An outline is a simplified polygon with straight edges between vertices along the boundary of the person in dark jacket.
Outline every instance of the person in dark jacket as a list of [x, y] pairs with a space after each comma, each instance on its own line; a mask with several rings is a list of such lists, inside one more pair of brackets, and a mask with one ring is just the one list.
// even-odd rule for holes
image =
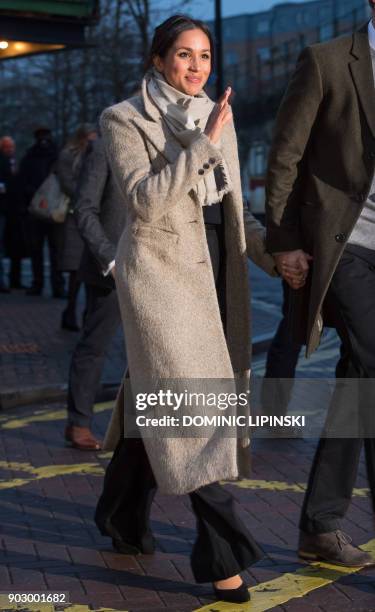
[[98, 137], [95, 126], [90, 124], [80, 125], [59, 155], [57, 166], [57, 173], [62, 191], [69, 197], [70, 201], [68, 214], [64, 226], [64, 234], [62, 247], [58, 263], [58, 269], [65, 272], [69, 272], [68, 301], [67, 306], [62, 315], [61, 328], [78, 332], [79, 328], [76, 317], [76, 302], [81, 283], [78, 279], [78, 272], [83, 252], [84, 244], [78, 230], [74, 215], [75, 197], [80, 173], [89, 144]]
[[[43, 248], [45, 240], [48, 240], [50, 263], [51, 284], [54, 297], [65, 297], [63, 274], [57, 270], [58, 252], [61, 247], [63, 232], [61, 224], [48, 222], [30, 217], [29, 224], [31, 239], [31, 252], [33, 275], [32, 285], [26, 293], [34, 296], [41, 295], [44, 284]], [[58, 157], [56, 145], [53, 141], [51, 131], [45, 127], [40, 127], [34, 131], [35, 144], [27, 151], [20, 164], [19, 179], [23, 197], [26, 207], [30, 204], [32, 197], [51, 171]]]
[[8, 136], [3, 136], [0, 141], [0, 293], [9, 293], [9, 288], [7, 285], [4, 277], [3, 258], [5, 254], [5, 250], [6, 230], [7, 220], [11, 204], [10, 196], [16, 170], [15, 163], [15, 144], [13, 139]]
[[80, 178], [74, 211], [77, 226], [85, 244], [79, 275], [86, 285], [87, 299], [87, 309], [81, 337], [73, 353], [70, 367], [68, 395], [68, 422], [65, 431], [65, 438], [72, 446], [81, 450], [100, 450], [100, 444], [94, 436], [91, 430], [94, 403], [100, 380], [106, 352], [121, 321], [114, 279], [114, 262], [117, 245], [125, 224], [125, 208], [122, 197], [117, 188], [110, 172], [102, 142], [99, 138], [92, 145], [86, 156]]

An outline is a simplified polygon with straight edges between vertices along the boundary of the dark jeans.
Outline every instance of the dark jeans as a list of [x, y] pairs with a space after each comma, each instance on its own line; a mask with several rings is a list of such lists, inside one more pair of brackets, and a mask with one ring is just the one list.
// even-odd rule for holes
[[61, 250], [63, 238], [63, 229], [62, 224], [54, 223], [50, 223], [31, 218], [30, 221], [31, 243], [31, 253], [33, 276], [32, 286], [40, 290], [44, 287], [44, 255], [43, 251], [45, 240], [49, 241], [48, 242], [50, 265], [50, 274], [52, 289], [54, 293], [60, 293], [64, 288], [64, 278], [62, 272], [58, 271], [58, 260]]
[[[336, 327], [342, 343], [341, 358], [337, 368], [336, 375], [350, 379], [366, 379], [375, 378], [375, 329], [373, 323], [375, 312], [375, 251], [348, 244], [339, 262], [330, 286], [330, 297], [335, 308], [337, 320]], [[323, 437], [319, 442], [309, 479], [308, 486], [304, 501], [300, 523], [300, 528], [304, 531], [312, 533], [323, 533], [340, 528], [340, 521], [344, 516], [348, 508], [356, 478], [361, 450], [364, 443], [369, 483], [374, 505], [375, 499], [375, 438], [365, 438], [366, 428], [364, 426], [363, 437]], [[333, 427], [346, 416], [350, 416], [349, 424], [357, 419], [372, 417], [364, 412], [369, 405], [373, 407], [375, 399], [371, 386], [372, 396], [361, 397], [361, 389], [359, 385], [359, 403], [349, 405], [347, 388], [342, 393], [338, 384], [333, 397], [328, 414], [326, 427]], [[342, 415], [344, 409], [348, 415]]]
[[100, 384], [102, 370], [106, 353], [120, 324], [121, 320], [116, 290], [87, 285], [87, 309], [81, 336], [73, 353], [70, 367], [68, 397], [68, 424], [85, 427], [90, 427], [93, 413], [93, 406], [96, 394]]
[[18, 288], [21, 284], [22, 270], [22, 259], [19, 257], [12, 256], [10, 260], [10, 270], [9, 277], [10, 287]]
[[[200, 583], [216, 581], [234, 576], [256, 562], [264, 555], [236, 513], [234, 507], [234, 500], [230, 493], [217, 482], [200, 488], [189, 495], [197, 522], [197, 537], [191, 555], [192, 570], [196, 581]], [[106, 533], [105, 524], [109, 522], [119, 538], [129, 543], [141, 543], [150, 537], [150, 514], [152, 502], [157, 489], [155, 480], [142, 439], [120, 439], [105, 475], [104, 488], [96, 509], [95, 520], [102, 533]]]
[[290, 304], [291, 290], [285, 280], [282, 283], [283, 292], [282, 319], [280, 322], [267, 354], [266, 369], [261, 392], [261, 403], [263, 412], [269, 415], [282, 416], [286, 415], [293, 387], [293, 381], [301, 347], [302, 346], [291, 341], [290, 326]]
[[3, 263], [3, 258], [5, 254], [5, 242], [6, 220], [6, 215], [0, 212], [0, 288], [5, 286], [4, 270]]

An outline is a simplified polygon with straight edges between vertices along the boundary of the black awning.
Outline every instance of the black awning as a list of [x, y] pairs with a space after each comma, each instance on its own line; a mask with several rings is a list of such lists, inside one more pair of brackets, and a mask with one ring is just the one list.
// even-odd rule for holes
[[80, 46], [85, 44], [84, 25], [81, 23], [46, 20], [29, 19], [22, 17], [14, 17], [2, 16], [0, 19], [0, 40], [9, 41], [20, 41], [68, 46]]

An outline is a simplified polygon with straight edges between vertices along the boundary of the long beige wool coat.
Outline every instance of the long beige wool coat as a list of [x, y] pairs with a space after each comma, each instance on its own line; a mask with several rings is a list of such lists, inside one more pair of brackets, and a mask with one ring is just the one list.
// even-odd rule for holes
[[[144, 81], [142, 94], [105, 110], [100, 121], [109, 163], [124, 199], [127, 221], [116, 255], [116, 282], [125, 335], [132, 390], [141, 391], [145, 380], [172, 379], [233, 378], [249, 371], [251, 353], [248, 269], [247, 255], [271, 274], [274, 270], [274, 261], [265, 251], [263, 229], [250, 214], [244, 218], [236, 137], [233, 125], [227, 125], [223, 133], [221, 150], [214, 146], [205, 135], [199, 135], [188, 148], [184, 149], [166, 127], [158, 110], [146, 96]], [[249, 449], [237, 439], [218, 436], [214, 434], [208, 439], [144, 438], [145, 447], [160, 490], [168, 494], [183, 494], [220, 479], [235, 479], [240, 475], [248, 475]], [[223, 330], [201, 208], [194, 196], [193, 188], [205, 173], [213, 171], [223, 154], [226, 160], [233, 183], [233, 191], [223, 199], [227, 264], [226, 287], [226, 338]], [[114, 448], [122, 434], [124, 393], [122, 388], [105, 440], [105, 448]]]

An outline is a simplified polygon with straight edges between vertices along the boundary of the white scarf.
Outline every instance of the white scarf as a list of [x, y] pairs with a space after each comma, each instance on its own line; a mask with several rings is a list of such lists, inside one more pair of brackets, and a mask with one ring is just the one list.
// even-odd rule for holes
[[[179, 91], [168, 84], [163, 75], [153, 68], [146, 76], [147, 92], [153, 102], [161, 112], [164, 120], [171, 131], [185, 149], [196, 139], [196, 136], [204, 132], [208, 118], [215, 105], [203, 90], [196, 96], [190, 96]], [[224, 195], [232, 190], [232, 184], [226, 162], [223, 160], [212, 170], [204, 174], [195, 187], [194, 191], [201, 206], [208, 206], [222, 201]], [[220, 148], [220, 142], [216, 145]]]

